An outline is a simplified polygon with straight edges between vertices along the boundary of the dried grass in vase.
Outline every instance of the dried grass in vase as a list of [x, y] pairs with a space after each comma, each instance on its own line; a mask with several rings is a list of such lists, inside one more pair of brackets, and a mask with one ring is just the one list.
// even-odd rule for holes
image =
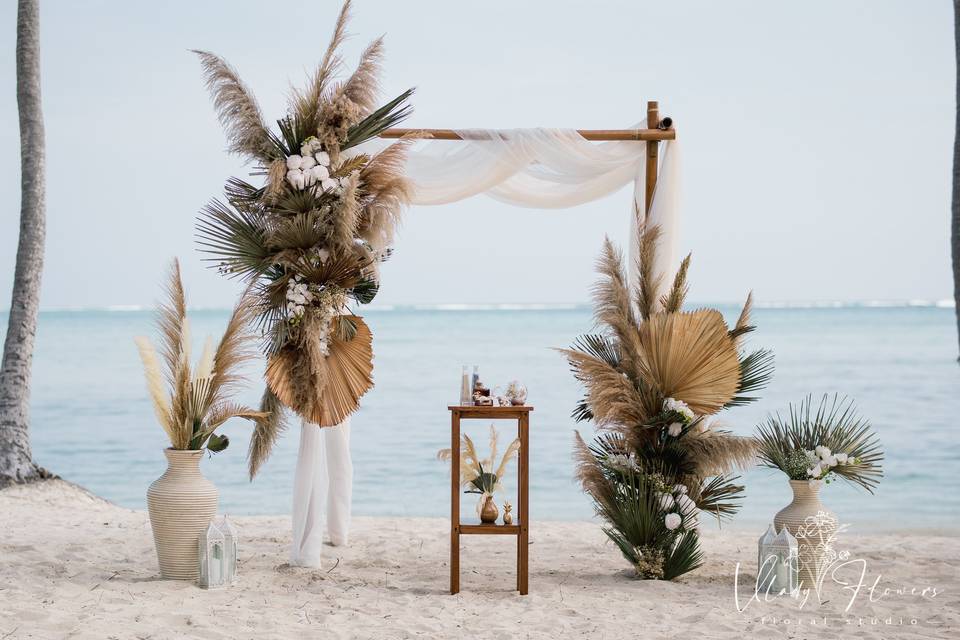
[[605, 531], [643, 579], [672, 579], [698, 567], [702, 560], [697, 529], [701, 511], [724, 519], [737, 512], [743, 489], [731, 473], [752, 463], [756, 447], [751, 439], [735, 436], [714, 418], [722, 410], [757, 400], [753, 393], [767, 385], [773, 373], [773, 354], [765, 350], [745, 352], [742, 339], [754, 328], [750, 323], [751, 297], [747, 301], [734, 327], [729, 327], [718, 310], [683, 311], [690, 255], [683, 261], [667, 294], [657, 297], [659, 279], [653, 268], [659, 229], [654, 227], [641, 232], [639, 242], [638, 282], [635, 291], [629, 287], [620, 252], [607, 240], [597, 266], [602, 277], [594, 289], [595, 320], [600, 332], [579, 337], [570, 349], [561, 350], [587, 393], [572, 414], [579, 421], [593, 420], [600, 434], [589, 445], [577, 433], [575, 447], [578, 480], [607, 524]]
[[[520, 447], [520, 438], [512, 440], [497, 463], [499, 434], [491, 423], [489, 439], [489, 456], [481, 458], [472, 439], [465, 433], [461, 435], [460, 458], [460, 485], [465, 488], [464, 493], [479, 494], [478, 512], [486, 499], [503, 490], [502, 480], [510, 462], [516, 458]], [[452, 449], [441, 449], [437, 455], [438, 460], [451, 461]]]
[[146, 336], [135, 338], [145, 372], [148, 388], [156, 416], [167, 435], [173, 449], [223, 451], [229, 444], [229, 437], [215, 433], [230, 418], [238, 417], [260, 424], [267, 420], [269, 414], [234, 403], [232, 396], [243, 379], [240, 373], [241, 366], [256, 358], [255, 337], [249, 333], [249, 324], [254, 311], [253, 301], [246, 295], [242, 296], [232, 313], [223, 336], [215, 348], [211, 338], [207, 338], [204, 348], [195, 367], [191, 368], [191, 352], [189, 322], [186, 311], [186, 297], [181, 278], [179, 263], [175, 260], [172, 265], [166, 289], [168, 300], [159, 306], [157, 322], [160, 333], [160, 354]]
[[411, 89], [378, 107], [378, 78], [383, 57], [383, 39], [377, 39], [364, 50], [354, 73], [337, 81], [350, 2], [343, 5], [329, 45], [319, 65], [304, 87], [291, 92], [287, 114], [269, 129], [252, 94], [229, 64], [212, 53], [198, 51], [216, 111], [229, 139], [229, 150], [251, 161], [262, 183], [256, 185], [235, 177], [227, 181], [224, 201], [214, 200], [202, 210], [197, 226], [198, 242], [222, 274], [252, 283], [268, 364], [265, 375], [267, 386], [261, 408], [273, 417], [258, 428], [251, 442], [249, 471], [252, 478], [268, 456], [282, 428], [282, 407], [288, 407], [310, 422], [323, 426], [337, 425], [358, 408], [360, 399], [372, 386], [372, 334], [363, 319], [347, 310], [351, 303], [370, 304], [379, 290], [379, 264], [387, 258], [402, 208], [409, 202], [410, 187], [402, 172], [407, 141], [402, 140], [373, 155], [358, 151], [358, 146], [403, 120], [410, 112]]

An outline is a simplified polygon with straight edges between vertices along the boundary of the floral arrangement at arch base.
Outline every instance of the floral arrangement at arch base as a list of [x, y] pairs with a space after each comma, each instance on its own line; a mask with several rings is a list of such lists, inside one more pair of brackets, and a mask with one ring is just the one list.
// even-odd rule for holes
[[268, 456], [282, 428], [281, 416], [284, 405], [319, 427], [337, 425], [358, 408], [360, 399], [372, 386], [372, 334], [362, 318], [348, 310], [348, 304], [370, 304], [379, 289], [379, 263], [386, 259], [402, 209], [409, 202], [410, 188], [402, 173], [406, 142], [402, 140], [371, 156], [356, 148], [408, 116], [411, 89], [377, 107], [378, 77], [383, 56], [382, 38], [365, 48], [355, 71], [342, 81], [335, 78], [342, 61], [337, 51], [345, 38], [350, 2], [343, 4], [329, 47], [304, 88], [291, 91], [287, 113], [272, 131], [266, 124], [253, 95], [226, 61], [210, 53], [198, 51], [217, 113], [229, 139], [229, 150], [251, 161], [262, 184], [252, 184], [238, 177], [227, 180], [224, 201], [214, 200], [202, 210], [197, 227], [199, 242], [223, 275], [248, 281], [259, 303], [257, 323], [264, 337], [267, 385], [260, 408], [272, 417], [260, 425], [251, 439], [249, 469], [252, 478]]
[[690, 255], [682, 263], [666, 295], [657, 297], [660, 283], [653, 267], [659, 229], [654, 226], [640, 233], [637, 287], [629, 287], [619, 251], [607, 240], [597, 266], [601, 277], [594, 290], [595, 320], [601, 332], [578, 337], [572, 348], [562, 350], [587, 393], [573, 413], [577, 421], [593, 420], [599, 434], [589, 445], [577, 432], [575, 451], [578, 480], [606, 524], [604, 531], [633, 566], [639, 578], [671, 580], [702, 565], [698, 528], [702, 514], [723, 518], [735, 515], [744, 489], [730, 473], [753, 462], [755, 442], [722, 429], [715, 416], [725, 409], [757, 400], [751, 394], [767, 385], [773, 373], [773, 354], [766, 350], [744, 351], [744, 336], [755, 328], [750, 324], [751, 301], [749, 297], [734, 327], [729, 327], [717, 309], [684, 310]]

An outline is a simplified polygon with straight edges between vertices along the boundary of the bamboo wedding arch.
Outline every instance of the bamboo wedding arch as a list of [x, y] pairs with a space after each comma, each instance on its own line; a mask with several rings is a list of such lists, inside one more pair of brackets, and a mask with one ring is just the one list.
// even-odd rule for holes
[[[581, 129], [576, 131], [580, 136], [589, 141], [641, 141], [647, 143], [647, 149], [645, 169], [645, 206], [649, 210], [657, 183], [659, 168], [659, 141], [676, 140], [676, 132], [671, 117], [660, 117], [658, 101], [647, 101], [647, 122], [649, 127], [651, 123], [655, 124], [654, 128], [636, 129]], [[462, 140], [461, 136], [456, 130], [445, 129], [390, 128], [381, 132], [379, 137], [386, 139], [410, 138], [417, 139], [448, 140]]]

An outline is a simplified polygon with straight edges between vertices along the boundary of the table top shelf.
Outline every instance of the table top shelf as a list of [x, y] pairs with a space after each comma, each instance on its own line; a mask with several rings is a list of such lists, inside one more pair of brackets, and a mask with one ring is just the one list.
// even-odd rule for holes
[[496, 524], [487, 524], [482, 523], [478, 524], [459, 524], [460, 534], [509, 535], [519, 535], [521, 531], [520, 525], [516, 523], [510, 525]]
[[464, 405], [449, 405], [448, 408], [451, 412], [457, 413], [461, 419], [517, 419], [522, 416], [530, 413], [534, 409], [531, 405], [508, 406], [486, 406]]

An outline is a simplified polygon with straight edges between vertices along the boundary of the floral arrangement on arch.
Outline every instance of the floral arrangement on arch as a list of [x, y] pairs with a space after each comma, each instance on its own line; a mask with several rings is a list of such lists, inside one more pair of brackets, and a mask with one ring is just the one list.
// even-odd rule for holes
[[687, 275], [691, 256], [685, 257], [667, 294], [657, 297], [660, 281], [653, 268], [659, 229], [655, 226], [640, 232], [637, 288], [629, 287], [620, 253], [608, 239], [597, 265], [602, 277], [594, 289], [595, 320], [601, 332], [580, 336], [570, 349], [561, 350], [587, 393], [572, 414], [577, 421], [593, 420], [599, 432], [589, 445], [577, 432], [575, 446], [578, 480], [607, 524], [604, 530], [643, 579], [673, 579], [702, 565], [698, 529], [701, 513], [727, 519], [736, 513], [744, 490], [731, 473], [752, 463], [756, 445], [751, 438], [740, 437], [721, 427], [716, 415], [725, 409], [757, 400], [751, 394], [767, 385], [773, 373], [773, 355], [769, 350], [744, 351], [743, 338], [755, 328], [750, 324], [751, 296], [746, 303], [734, 327], [730, 328], [715, 309], [681, 310], [688, 290]]
[[409, 202], [410, 188], [402, 173], [406, 143], [403, 139], [373, 155], [358, 151], [358, 146], [404, 119], [412, 110], [407, 103], [411, 89], [378, 107], [378, 78], [383, 56], [383, 38], [376, 40], [362, 52], [357, 69], [344, 80], [335, 79], [342, 62], [337, 50], [345, 39], [350, 0], [343, 5], [330, 43], [320, 64], [302, 89], [292, 89], [287, 114], [277, 121], [276, 131], [267, 126], [253, 95], [223, 58], [197, 50], [217, 114], [229, 140], [229, 150], [253, 162], [260, 185], [233, 176], [225, 185], [225, 200], [214, 200], [201, 211], [197, 226], [198, 242], [223, 275], [247, 281], [258, 303], [257, 326], [261, 330], [267, 362], [265, 375], [267, 386], [260, 408], [272, 417], [258, 425], [251, 440], [249, 470], [252, 478], [266, 459], [283, 427], [281, 417], [284, 405], [320, 427], [337, 425], [358, 408], [360, 397], [372, 387], [372, 334], [362, 318], [350, 311], [350, 304], [370, 304], [379, 289], [379, 264], [386, 259], [403, 207]]

